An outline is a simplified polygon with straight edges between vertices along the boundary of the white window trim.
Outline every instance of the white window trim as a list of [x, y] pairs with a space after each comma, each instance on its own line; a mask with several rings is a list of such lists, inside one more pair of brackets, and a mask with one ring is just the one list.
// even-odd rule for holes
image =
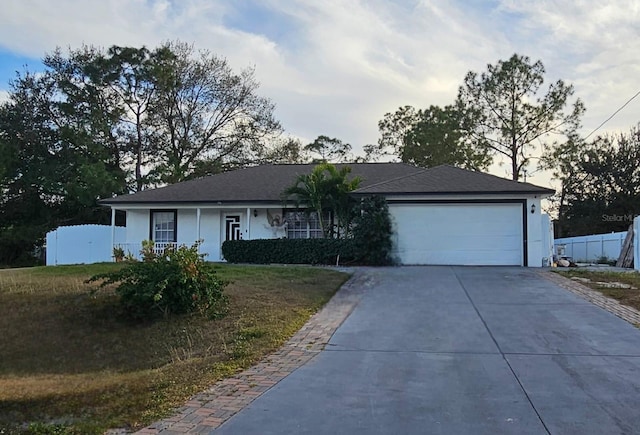
[[[177, 221], [178, 217], [177, 214], [177, 210], [165, 209], [159, 209], [155, 210], [150, 210], [150, 231], [149, 238], [156, 243], [164, 243], [162, 244], [177, 243]], [[156, 240], [156, 227], [155, 216], [161, 213], [169, 213], [173, 214], [173, 240], [164, 240], [160, 241]], [[169, 230], [163, 230], [159, 230], [164, 232], [169, 233]]]
[[[283, 219], [287, 224], [287, 238], [298, 239], [324, 238], [325, 236], [320, 228], [317, 218], [317, 214], [314, 212], [308, 214], [302, 210], [283, 210]], [[306, 224], [306, 228], [297, 228], [293, 219], [289, 217], [294, 213], [299, 215], [302, 223]], [[326, 211], [323, 219], [327, 222], [331, 222], [331, 215], [330, 211]], [[295, 235], [304, 235], [304, 237], [295, 237]], [[312, 228], [312, 223], [317, 225], [317, 227]]]

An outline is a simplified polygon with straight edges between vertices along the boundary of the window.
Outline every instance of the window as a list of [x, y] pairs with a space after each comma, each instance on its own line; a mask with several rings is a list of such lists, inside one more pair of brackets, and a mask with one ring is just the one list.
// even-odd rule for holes
[[[303, 211], [287, 211], [283, 213], [285, 222], [287, 222], [287, 237], [292, 239], [311, 238], [324, 238], [316, 212], [308, 214]], [[325, 227], [331, 223], [331, 215], [329, 211], [323, 212], [323, 220]]]
[[176, 227], [177, 219], [177, 210], [157, 210], [155, 211], [151, 210], [151, 218], [150, 239], [157, 243], [169, 243], [177, 241]]

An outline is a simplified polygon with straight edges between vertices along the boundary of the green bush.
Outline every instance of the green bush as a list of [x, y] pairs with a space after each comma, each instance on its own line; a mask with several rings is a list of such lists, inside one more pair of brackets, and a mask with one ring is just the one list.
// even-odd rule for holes
[[347, 263], [352, 262], [356, 259], [354, 241], [350, 239], [319, 239], [267, 239], [245, 240], [225, 241], [222, 246], [222, 252], [225, 259], [232, 263], [250, 263], [267, 264], [271, 263], [292, 264], [336, 264], [339, 256], [339, 263]]
[[372, 196], [363, 198], [360, 205], [360, 212], [354, 220], [352, 232], [355, 243], [355, 249], [359, 262], [370, 265], [386, 265], [391, 263], [392, 237], [392, 224], [386, 200], [382, 197], [376, 196]]
[[392, 225], [387, 203], [383, 197], [371, 196], [362, 199], [351, 229], [353, 237], [349, 239], [320, 238], [316, 239], [266, 239], [225, 241], [222, 246], [222, 252], [225, 259], [232, 263], [250, 263], [267, 264], [271, 263], [292, 264], [345, 264], [386, 265], [391, 264], [392, 236]]
[[47, 230], [41, 227], [35, 228], [24, 226], [19, 227], [15, 226], [8, 228], [3, 228], [0, 223], [0, 266], [27, 267], [38, 265], [44, 263], [34, 255], [39, 242], [43, 240]]
[[214, 317], [224, 314], [227, 306], [227, 296], [222, 292], [226, 284], [218, 278], [211, 264], [204, 261], [204, 255], [198, 253], [199, 242], [190, 247], [183, 245], [175, 249], [168, 249], [157, 256], [153, 251], [153, 245], [147, 242], [143, 244], [143, 262], [129, 262], [119, 270], [90, 277], [89, 282], [101, 281], [101, 287], [117, 283], [116, 291], [124, 308], [130, 316], [136, 319], [144, 319], [161, 313], [163, 315], [187, 313], [197, 311], [209, 316]]

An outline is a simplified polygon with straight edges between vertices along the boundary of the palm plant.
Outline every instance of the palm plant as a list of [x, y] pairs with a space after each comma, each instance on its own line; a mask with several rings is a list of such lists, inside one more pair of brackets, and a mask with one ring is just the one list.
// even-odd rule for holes
[[353, 190], [357, 189], [361, 181], [360, 177], [356, 177], [349, 181], [347, 178], [351, 170], [347, 165], [340, 170], [334, 172], [332, 176], [335, 181], [335, 190], [330, 199], [332, 209], [335, 215], [337, 222], [337, 237], [345, 237], [348, 235], [357, 202], [350, 194]]
[[283, 197], [285, 201], [291, 198], [295, 201], [296, 207], [305, 206], [306, 214], [316, 214], [322, 232], [325, 236], [329, 233], [326, 224], [323, 220], [323, 211], [332, 210], [337, 218], [339, 227], [347, 228], [350, 221], [353, 200], [348, 193], [357, 188], [361, 180], [358, 176], [350, 181], [347, 178], [352, 168], [345, 166], [339, 170], [333, 165], [329, 163], [322, 163], [314, 167], [310, 174], [301, 174], [293, 185], [284, 190]]

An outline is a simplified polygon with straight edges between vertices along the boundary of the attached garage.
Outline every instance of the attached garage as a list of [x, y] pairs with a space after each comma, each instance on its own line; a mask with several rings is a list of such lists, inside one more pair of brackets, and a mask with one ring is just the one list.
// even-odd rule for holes
[[541, 207], [541, 200], [555, 192], [550, 189], [506, 179], [483, 173], [443, 165], [368, 186], [357, 190], [356, 195], [380, 195], [387, 199], [394, 226], [394, 241], [392, 254], [400, 265], [495, 265], [541, 267], [548, 255], [543, 249]]
[[396, 228], [396, 255], [402, 264], [463, 265], [508, 265], [521, 266], [525, 264], [525, 234], [523, 217], [524, 205], [522, 201], [514, 202], [480, 203], [445, 203], [391, 204], [390, 209]]

